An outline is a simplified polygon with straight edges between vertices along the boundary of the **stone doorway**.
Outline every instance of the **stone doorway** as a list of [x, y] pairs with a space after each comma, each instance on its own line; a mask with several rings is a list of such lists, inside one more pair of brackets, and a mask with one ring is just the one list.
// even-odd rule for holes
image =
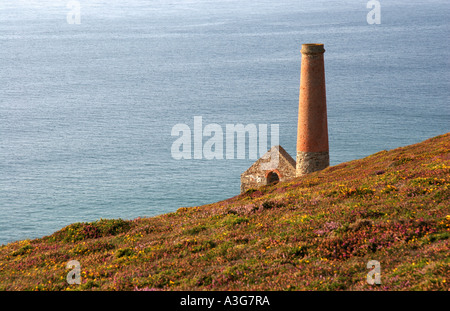
[[267, 176], [267, 185], [278, 183], [280, 179], [278, 174], [275, 172], [270, 172]]

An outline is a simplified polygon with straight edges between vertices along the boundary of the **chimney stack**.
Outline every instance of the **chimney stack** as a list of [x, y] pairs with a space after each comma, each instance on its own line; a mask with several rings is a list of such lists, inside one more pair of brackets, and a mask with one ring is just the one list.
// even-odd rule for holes
[[300, 83], [298, 120], [297, 149], [296, 176], [301, 176], [316, 171], [321, 170], [329, 166], [329, 150], [327, 120], [326, 95], [325, 85], [324, 54], [324, 44], [303, 44], [301, 52], [302, 54]]

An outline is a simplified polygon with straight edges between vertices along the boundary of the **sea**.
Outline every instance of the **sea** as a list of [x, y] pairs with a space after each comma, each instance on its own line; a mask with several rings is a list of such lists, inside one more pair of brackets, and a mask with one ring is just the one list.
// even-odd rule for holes
[[[72, 223], [114, 218], [132, 219], [174, 212], [181, 207], [198, 206], [223, 200], [240, 194], [240, 176], [255, 160], [247, 149], [245, 158], [218, 156], [212, 159], [192, 155], [179, 159], [173, 153], [174, 142], [182, 136], [177, 128], [191, 129], [191, 141], [194, 146], [194, 117], [201, 117], [203, 128], [211, 124], [224, 130], [227, 124], [279, 126], [278, 143], [295, 158], [301, 55], [300, 51], [302, 43], [324, 43], [330, 156], [331, 165], [365, 157], [377, 152], [420, 142], [450, 131], [450, 21], [450, 7], [447, 0], [352, 1], [292, 0], [63, 0], [0, 0], [0, 244], [46, 236]], [[203, 136], [199, 144], [205, 144], [209, 137]], [[228, 138], [223, 134], [223, 147]]]

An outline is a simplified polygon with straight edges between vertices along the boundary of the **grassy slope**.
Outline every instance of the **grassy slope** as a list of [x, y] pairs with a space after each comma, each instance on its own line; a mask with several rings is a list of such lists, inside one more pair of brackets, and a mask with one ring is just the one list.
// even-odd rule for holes
[[[450, 235], [450, 133], [417, 144], [393, 150], [379, 152], [366, 158], [345, 163], [291, 181], [253, 191], [210, 205], [180, 209], [176, 212], [155, 217], [130, 220], [102, 220], [91, 223], [72, 224], [51, 235], [40, 239], [20, 241], [0, 247], [0, 290], [124, 290], [143, 289], [188, 290], [362, 290], [370, 289], [403, 290], [448, 290], [450, 281], [449, 239]], [[68, 285], [66, 264], [70, 260], [78, 260], [81, 264], [82, 285]], [[369, 260], [378, 260], [381, 265], [381, 285], [368, 285], [365, 278], [369, 270], [366, 265]]]

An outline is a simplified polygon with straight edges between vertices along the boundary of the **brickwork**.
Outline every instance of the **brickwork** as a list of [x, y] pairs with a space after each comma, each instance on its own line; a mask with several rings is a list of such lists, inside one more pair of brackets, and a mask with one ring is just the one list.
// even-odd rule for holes
[[325, 50], [322, 44], [303, 44], [301, 52], [302, 54], [300, 86], [297, 134], [297, 161], [296, 176], [301, 176], [319, 170], [321, 170], [329, 166], [329, 154], [326, 101], [324, 55]]

